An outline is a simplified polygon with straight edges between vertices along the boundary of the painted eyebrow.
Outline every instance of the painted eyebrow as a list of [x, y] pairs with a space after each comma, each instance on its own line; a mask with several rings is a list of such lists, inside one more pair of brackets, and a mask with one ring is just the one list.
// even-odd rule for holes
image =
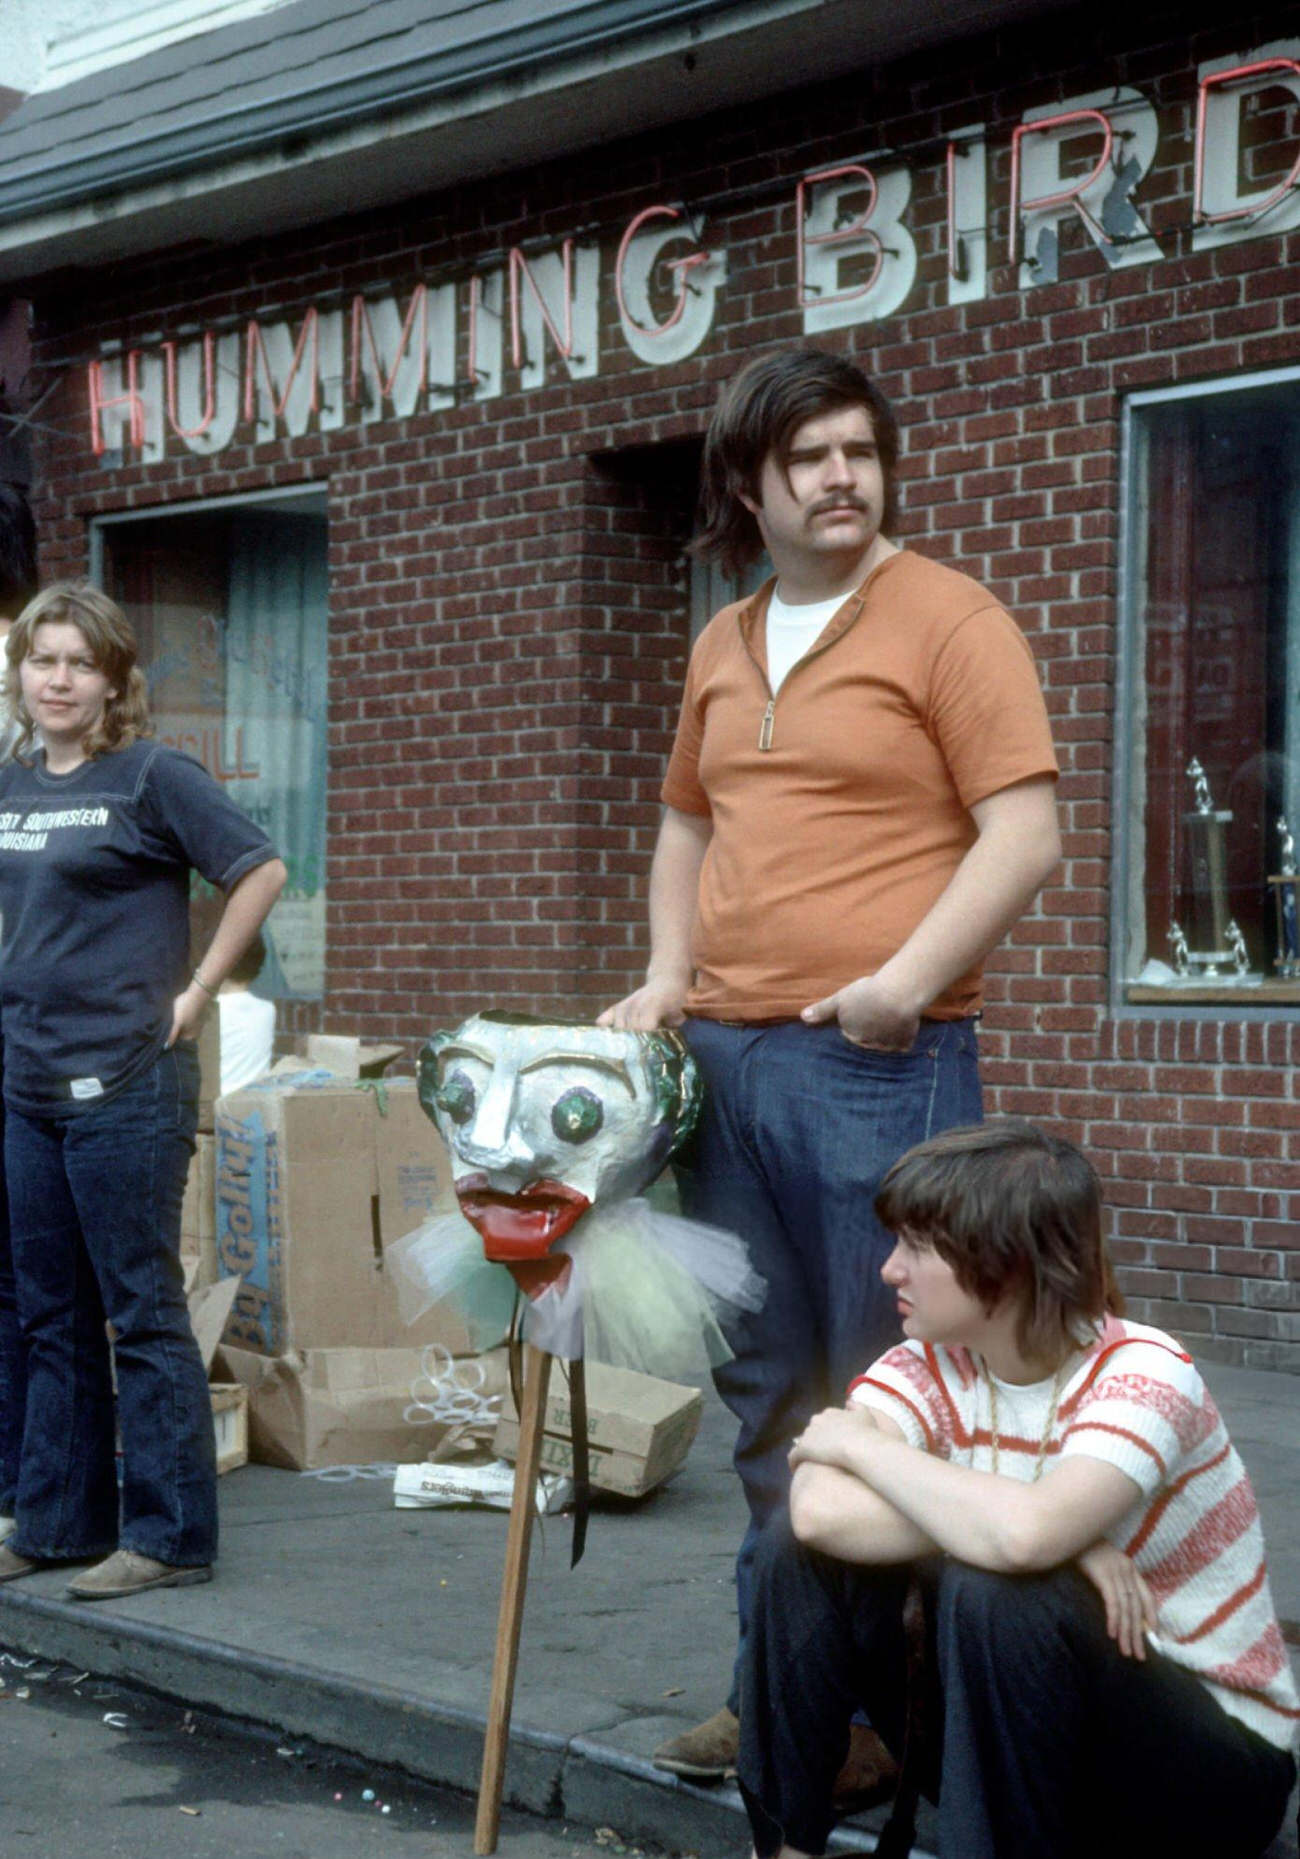
[[476, 1059], [490, 1067], [495, 1063], [496, 1055], [484, 1049], [475, 1046], [467, 1042], [446, 1046], [438, 1055], [440, 1063], [457, 1058], [469, 1057]]
[[[619, 1080], [634, 1097], [635, 1092], [629, 1072], [623, 1063], [587, 1053], [558, 1051], [542, 1055], [528, 1062], [519, 1068], [521, 1076], [545, 1067], [561, 1064], [575, 1064], [605, 1072]], [[440, 1064], [459, 1058], [474, 1058], [490, 1069], [494, 1068], [500, 1058], [499, 1054], [466, 1041], [444, 1048], [439, 1055]]]
[[575, 1064], [604, 1072], [618, 1079], [634, 1097], [635, 1093], [629, 1072], [622, 1062], [587, 1053], [558, 1051], [542, 1055], [520, 1067], [520, 1076], [556, 1064]]

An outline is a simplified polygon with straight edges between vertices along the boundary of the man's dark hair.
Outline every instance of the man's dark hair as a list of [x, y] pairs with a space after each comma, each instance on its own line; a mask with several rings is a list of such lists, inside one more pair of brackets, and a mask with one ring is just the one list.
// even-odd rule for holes
[[0, 618], [14, 619], [35, 595], [38, 583], [35, 524], [26, 496], [17, 485], [0, 481]]
[[1102, 1235], [1100, 1183], [1093, 1167], [1073, 1144], [1021, 1119], [1006, 1119], [953, 1130], [913, 1147], [888, 1171], [874, 1202], [879, 1219], [890, 1232], [906, 1235], [910, 1243], [931, 1247], [950, 1265], [961, 1288], [990, 1309], [1010, 1293], [1022, 1302], [1016, 1341], [1028, 1357], [1048, 1359], [1109, 1311], [1122, 1309]]
[[702, 462], [697, 533], [691, 547], [702, 559], [717, 560], [730, 572], [738, 573], [761, 555], [762, 542], [753, 513], [741, 502], [742, 494], [758, 500], [763, 462], [772, 453], [785, 471], [796, 432], [806, 422], [847, 407], [863, 406], [870, 415], [883, 473], [885, 496], [882, 530], [889, 533], [896, 524], [897, 424], [887, 399], [864, 372], [847, 358], [808, 347], [770, 352], [752, 360], [724, 387], [707, 431]]

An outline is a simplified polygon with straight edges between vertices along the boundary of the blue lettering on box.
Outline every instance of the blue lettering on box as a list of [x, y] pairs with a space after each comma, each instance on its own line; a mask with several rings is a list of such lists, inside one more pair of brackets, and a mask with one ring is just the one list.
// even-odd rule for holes
[[283, 1213], [278, 1135], [257, 1109], [243, 1119], [219, 1114], [215, 1128], [216, 1250], [222, 1276], [240, 1276], [243, 1281], [226, 1334], [228, 1340], [271, 1354], [282, 1354], [288, 1344], [283, 1291]]

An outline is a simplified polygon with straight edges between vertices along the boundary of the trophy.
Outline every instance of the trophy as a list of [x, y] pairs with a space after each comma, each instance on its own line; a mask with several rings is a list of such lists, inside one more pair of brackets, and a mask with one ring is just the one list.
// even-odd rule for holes
[[1274, 894], [1277, 938], [1276, 968], [1281, 979], [1294, 979], [1300, 976], [1300, 916], [1297, 909], [1297, 886], [1298, 880], [1294, 841], [1285, 816], [1280, 816], [1275, 824], [1281, 840], [1279, 873], [1271, 875], [1266, 879]]
[[1228, 914], [1225, 834], [1227, 825], [1234, 819], [1233, 811], [1215, 808], [1205, 771], [1195, 756], [1185, 770], [1194, 787], [1194, 806], [1183, 814], [1192, 864], [1191, 902], [1192, 918], [1190, 937], [1176, 921], [1169, 928], [1178, 978], [1184, 985], [1209, 981], [1224, 985], [1251, 985], [1259, 979], [1251, 975], [1245, 941], [1239, 926]]

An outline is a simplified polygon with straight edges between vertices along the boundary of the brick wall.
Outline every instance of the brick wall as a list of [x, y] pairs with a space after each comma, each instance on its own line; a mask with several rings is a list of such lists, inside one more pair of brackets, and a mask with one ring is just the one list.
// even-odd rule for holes
[[[1174, 1326], [1211, 1356], [1300, 1370], [1300, 1021], [1214, 1023], [1114, 1017], [1108, 975], [1121, 395], [1127, 390], [1300, 361], [1300, 231], [1197, 254], [1190, 245], [1191, 139], [1197, 62], [1285, 35], [1282, 8], [1222, 28], [1203, 7], [1157, 10], [1137, 28], [1091, 8], [596, 154], [237, 251], [164, 256], [37, 292], [40, 516], [47, 573], [83, 570], [90, 515], [328, 479], [331, 628], [328, 992], [320, 1023], [410, 1040], [482, 1003], [571, 1011], [613, 998], [636, 979], [643, 960], [643, 892], [686, 645], [686, 565], [693, 451], [719, 382], [758, 344], [796, 339], [794, 190], [799, 174], [889, 145], [910, 161], [919, 276], [901, 311], [821, 340], [856, 353], [894, 397], [905, 433], [902, 539], [985, 580], [1021, 619], [1039, 656], [1061, 755], [1066, 858], [1060, 877], [991, 966], [985, 1048], [992, 1109], [1058, 1120], [1086, 1146], [1107, 1179], [1115, 1246], [1135, 1314]], [[404, 299], [420, 276], [477, 263], [514, 242], [600, 224], [606, 270], [628, 219], [652, 200], [704, 200], [730, 266], [711, 336], [689, 361], [649, 369], [630, 355], [603, 287], [600, 375], [572, 383], [552, 356], [545, 388], [487, 402], [259, 446], [236, 441], [218, 458], [103, 470], [85, 443], [84, 365], [104, 338], [155, 342], [160, 331], [340, 301], [384, 283]], [[1139, 200], [1164, 252], [1160, 262], [1112, 272], [1077, 227], [1064, 235], [1059, 282], [1022, 292], [1007, 257], [1010, 134], [1025, 110], [1115, 83], [1137, 84], [1159, 112], [1159, 155]], [[991, 278], [985, 301], [945, 303], [943, 137], [978, 117], [988, 123]], [[1253, 119], [1256, 176], [1295, 147], [1298, 111], [1269, 107]]]

